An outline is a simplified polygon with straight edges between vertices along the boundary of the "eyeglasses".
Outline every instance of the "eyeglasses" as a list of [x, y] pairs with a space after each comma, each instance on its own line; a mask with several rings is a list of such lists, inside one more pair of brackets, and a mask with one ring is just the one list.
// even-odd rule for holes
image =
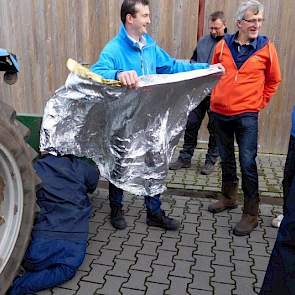
[[250, 24], [257, 24], [255, 23], [261, 24], [265, 21], [264, 20], [263, 18], [257, 19], [245, 19], [243, 18], [242, 20]]

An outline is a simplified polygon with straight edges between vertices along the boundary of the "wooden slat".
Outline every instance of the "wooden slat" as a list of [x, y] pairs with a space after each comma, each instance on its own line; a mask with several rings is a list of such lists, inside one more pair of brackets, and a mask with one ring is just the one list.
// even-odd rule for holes
[[[1, 83], [0, 93], [1, 99], [11, 104], [19, 112], [42, 113], [46, 99], [53, 94], [55, 90], [63, 84], [68, 74], [65, 65], [67, 58], [71, 57], [85, 63], [92, 64], [97, 60], [99, 53], [107, 41], [111, 39], [118, 31], [120, 24], [120, 7], [123, 0], [1, 0], [0, 21], [0, 47], [5, 48], [17, 54], [21, 68], [18, 84], [11, 86]], [[260, 114], [260, 136], [259, 141], [260, 151], [276, 153], [286, 153], [289, 136], [290, 120], [290, 113], [295, 100], [295, 83], [291, 80], [295, 75], [295, 56], [291, 48], [295, 38], [292, 31], [295, 26], [295, 19], [291, 16], [295, 9], [295, 0], [264, 0], [266, 20], [262, 32], [268, 35], [276, 44], [280, 59], [283, 76], [283, 82], [277, 95], [273, 98], [269, 107]], [[190, 58], [195, 47], [197, 38], [199, 0], [151, 0], [150, 5], [152, 21], [149, 30], [154, 39], [171, 55], [181, 59], [186, 59]], [[229, 30], [234, 32], [235, 28], [233, 18], [240, 0], [206, 0], [205, 15], [206, 19], [205, 33], [208, 33], [207, 19], [209, 14], [216, 10], [224, 10], [227, 17]], [[199, 140], [208, 140], [207, 131], [204, 125], [199, 136]]]

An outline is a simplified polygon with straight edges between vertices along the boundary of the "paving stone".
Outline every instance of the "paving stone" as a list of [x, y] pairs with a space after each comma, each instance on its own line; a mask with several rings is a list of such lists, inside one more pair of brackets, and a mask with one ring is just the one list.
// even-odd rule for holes
[[220, 226], [231, 227], [229, 221], [230, 221], [230, 217], [228, 216], [221, 216], [215, 215], [216, 222], [215, 220], [216, 225]]
[[212, 248], [213, 248], [215, 244], [213, 243], [211, 243], [199, 241], [196, 244], [197, 249], [194, 253], [195, 255], [208, 256], [212, 256], [213, 258], [214, 254]]
[[188, 213], [193, 214], [198, 214], [199, 216], [200, 210], [200, 205], [190, 204], [188, 201], [187, 205], [187, 209]]
[[214, 225], [215, 233], [213, 235], [214, 238], [221, 238], [228, 239], [232, 240], [232, 236], [231, 229], [227, 227], [222, 227]]
[[185, 214], [184, 222], [188, 223], [199, 224], [198, 217], [198, 215], [189, 213], [185, 213], [184, 216]]
[[104, 278], [107, 272], [113, 268], [111, 266], [94, 264], [92, 266], [92, 270], [90, 271], [88, 275], [83, 277], [83, 281], [87, 281], [100, 284], [104, 284], [105, 282], [105, 278]]
[[122, 286], [123, 283], [127, 281], [127, 278], [112, 276], [106, 275], [105, 277], [105, 281], [106, 281], [102, 289], [97, 290], [96, 294], [100, 294], [101, 295], [106, 294], [104, 295], [116, 294], [120, 294], [120, 291], [119, 291]]
[[214, 233], [213, 231], [201, 230], [198, 229], [198, 237], [194, 240], [196, 240], [196, 243], [201, 242], [210, 242], [214, 243], [213, 235]]
[[213, 282], [211, 283], [214, 288], [214, 294], [219, 295], [227, 295], [232, 294], [232, 290], [236, 287], [234, 285], [226, 284], [217, 282]]
[[192, 247], [196, 247], [196, 236], [194, 235], [188, 234], [184, 234], [180, 233], [180, 241], [178, 241], [177, 246], [177, 247], [184, 246]]
[[184, 222], [183, 224], [182, 222], [182, 226], [181, 233], [188, 234], [197, 235], [197, 230], [198, 226], [197, 224], [189, 223]]
[[248, 278], [242, 277], [237, 277], [233, 276], [234, 281], [235, 279], [236, 285], [236, 289], [232, 291], [234, 292], [231, 294], [244, 295], [253, 295], [257, 294], [254, 292], [254, 285], [255, 279]]
[[123, 250], [120, 255], [117, 256], [118, 260], [119, 259], [127, 260], [136, 261], [136, 255], [137, 253], [140, 249], [140, 247], [125, 245], [122, 246]]
[[214, 265], [212, 265], [212, 268], [215, 270], [214, 275], [211, 279], [212, 282], [217, 282], [227, 284], [235, 284], [231, 277], [231, 273], [234, 269], [234, 267], [229, 267]]
[[[61, 288], [54, 288], [53, 290], [47, 289], [48, 290], [43, 290], [36, 293], [35, 295], [52, 295], [53, 293], [53, 291], [57, 290], [55, 289], [59, 289]], [[67, 291], [64, 293], [67, 295], [73, 294], [76, 292], [72, 290], [61, 289]], [[68, 291], [69, 293], [66, 292]]]
[[278, 231], [278, 228], [269, 227], [265, 227], [265, 233], [264, 237], [267, 238], [276, 239]]
[[146, 285], [147, 289], [145, 295], [160, 295], [165, 293], [165, 289], [166, 291], [169, 287], [169, 285], [162, 284], [156, 283], [147, 282]]
[[147, 229], [147, 225], [144, 223], [138, 222], [133, 223], [135, 224], [135, 225], [131, 232], [141, 234], [146, 235], [148, 234]]
[[162, 237], [163, 231], [161, 229], [155, 228], [157, 229], [149, 228], [146, 230], [148, 231], [148, 235], [144, 237], [144, 241], [148, 241], [157, 242], [161, 243], [162, 241]]
[[176, 252], [172, 252], [168, 251], [159, 250], [157, 251], [158, 255], [157, 259], [153, 261], [153, 264], [157, 264], [167, 266], [174, 266], [174, 264], [173, 259], [176, 254]]
[[206, 210], [200, 210], [201, 215], [201, 219], [206, 219], [215, 221], [217, 219], [215, 219], [213, 214], [207, 210], [207, 208], [206, 206]]
[[254, 261], [254, 265], [252, 267], [253, 270], [257, 270], [266, 271], [267, 266], [269, 261], [269, 257], [267, 257], [251, 255], [251, 259], [252, 257]]
[[251, 252], [250, 250], [249, 254], [259, 256], [265, 256], [269, 257], [269, 254], [267, 252], [267, 244], [258, 243], [254, 242], [250, 242], [252, 243], [249, 243], [251, 247]]
[[170, 289], [164, 294], [176, 295], [174, 294], [181, 295], [187, 295], [187, 288], [189, 283], [190, 285], [191, 281], [190, 279], [189, 279], [177, 277], [169, 276], [169, 280], [171, 281]]
[[138, 217], [140, 213], [141, 211], [142, 213], [143, 207], [140, 207], [128, 206], [128, 210], [126, 210], [125, 215], [128, 216], [133, 216]]
[[142, 254], [146, 255], [157, 256], [157, 249], [160, 245], [160, 243], [147, 241], [143, 241], [143, 245], [142, 249], [138, 251], [138, 254]]
[[252, 262], [253, 261], [250, 256], [249, 258], [249, 253], [251, 250], [251, 248], [241, 247], [232, 246], [231, 248], [232, 248], [234, 253], [232, 257], [232, 259], [246, 261]]
[[[52, 293], [48, 293], [47, 294], [60, 295], [71, 295], [76, 294], [76, 291], [63, 288], [54, 288], [52, 291]], [[44, 295], [47, 293], [44, 293], [39, 292], [36, 294], [41, 295], [41, 294]]]
[[145, 295], [146, 293], [146, 292], [141, 290], [137, 290], [125, 288], [121, 288], [120, 291], [122, 292], [119, 294], [126, 295]]
[[213, 294], [212, 291], [207, 291], [199, 289], [194, 289], [188, 288], [188, 294], [191, 295], [211, 295]]
[[196, 249], [197, 248], [193, 247], [179, 246], [178, 249], [178, 254], [175, 256], [174, 257], [175, 260], [181, 260], [190, 261], [194, 262], [195, 260], [193, 256], [193, 254]]
[[128, 239], [124, 238], [117, 237], [113, 237], [110, 239], [108, 244], [104, 246], [104, 249], [106, 249], [118, 251], [122, 251], [122, 244]]
[[238, 260], [232, 260], [233, 263], [235, 267], [235, 269], [232, 273], [232, 275], [241, 277], [245, 277], [250, 278], [255, 277], [251, 270], [253, 265], [253, 262], [244, 261]]
[[194, 265], [192, 266], [192, 270], [197, 271], [213, 272], [214, 270], [212, 267], [212, 262], [214, 258], [215, 257], [204, 256], [198, 255], [194, 255], [195, 261]]
[[193, 264], [192, 262], [179, 260], [174, 260], [174, 262], [175, 266], [173, 271], [169, 273], [172, 276], [187, 278], [192, 278], [192, 273], [191, 275], [190, 270]]
[[108, 242], [109, 239], [111, 235], [114, 231], [115, 230], [111, 230], [101, 229], [99, 228], [96, 234], [92, 239], [93, 240], [104, 242]]
[[177, 252], [178, 248], [177, 250], [176, 245], [177, 244], [179, 240], [177, 239], [171, 238], [167, 238], [163, 240], [162, 245], [157, 249], [159, 250], [163, 250]]
[[95, 264], [108, 265], [113, 266], [114, 264], [114, 258], [121, 253], [120, 252], [120, 251], [109, 250], [107, 249], [102, 249], [101, 251], [101, 255], [96, 259], [92, 262]]
[[215, 247], [214, 245], [213, 250], [217, 250], [229, 252], [233, 254], [233, 250], [230, 246], [231, 240], [228, 239], [218, 238], [213, 239], [215, 240]]
[[255, 274], [256, 280], [254, 285], [255, 287], [260, 289], [262, 286], [265, 274], [265, 271], [252, 270], [253, 273]]
[[272, 250], [275, 244], [275, 241], [277, 240], [273, 239], [267, 239], [267, 244], [268, 242], [266, 249], [267, 249], [267, 253], [270, 254], [272, 253]]
[[242, 237], [238, 236], [232, 235], [232, 241], [230, 242], [231, 246], [243, 247], [245, 248], [250, 247], [250, 244], [248, 242], [248, 238], [250, 237], [246, 236], [240, 236]]
[[128, 238], [124, 243], [124, 245], [128, 245], [141, 247], [142, 245], [142, 241], [144, 237], [146, 237], [145, 235], [141, 234], [134, 233], [130, 233]]
[[93, 213], [95, 214], [91, 217], [91, 221], [96, 222], [100, 224], [101, 224], [105, 223], [106, 219], [110, 218], [109, 217], [109, 211], [108, 213], [104, 213], [100, 211], [97, 210]]
[[173, 208], [173, 209], [170, 215], [174, 217], [183, 217], [184, 215], [184, 209], [186, 208], [180, 208], [177, 207]]
[[86, 250], [86, 253], [92, 255], [98, 255], [103, 247], [105, 246], [106, 242], [101, 242], [90, 240], [88, 240], [88, 246]]
[[167, 266], [157, 265], [153, 264], [152, 267], [153, 269], [152, 276], [148, 277], [147, 280], [149, 282], [160, 283], [169, 285], [170, 283], [170, 281], [168, 279], [169, 271], [170, 273], [173, 269], [173, 267]]
[[130, 276], [129, 272], [130, 266], [134, 264], [134, 261], [129, 261], [125, 260], [115, 259], [114, 262], [115, 265], [113, 269], [107, 272], [109, 273], [106, 274], [113, 276], [124, 277], [128, 278]]
[[233, 266], [233, 263], [231, 261], [231, 257], [232, 253], [223, 251], [213, 250], [213, 253], [215, 253], [215, 258], [212, 262], [212, 264], [214, 264], [224, 266]]
[[267, 242], [264, 238], [264, 232], [253, 230], [255, 231], [252, 231], [248, 240], [248, 242], [255, 242], [267, 244]]
[[[79, 289], [76, 295], [91, 295], [95, 294], [96, 290], [97, 290], [103, 286], [100, 284], [93, 283], [89, 282], [80, 281], [79, 284]], [[64, 294], [66, 293], [61, 293]]]
[[212, 291], [214, 290], [210, 284], [210, 279], [213, 275], [213, 273], [206, 272], [202, 271], [198, 271], [192, 270], [193, 280], [191, 284], [189, 284], [189, 288], [194, 289], [198, 289]]
[[146, 289], [145, 282], [146, 278], [150, 276], [151, 274], [147, 272], [135, 270], [130, 270], [130, 276], [128, 280], [122, 287], [132, 289], [141, 290], [145, 291]]
[[144, 255], [137, 254], [137, 259], [136, 264], [135, 264], [131, 266], [131, 269], [139, 270], [148, 272], [152, 272], [153, 271], [151, 267], [152, 261], [156, 259], [155, 258], [154, 256]]
[[211, 220], [201, 219], [200, 221], [200, 225], [198, 226], [198, 230], [214, 231], [215, 231], [213, 227], [213, 223], [215, 223], [215, 221]]
[[96, 255], [92, 255], [86, 254], [82, 264], [80, 265], [79, 270], [82, 271], [89, 272], [91, 270], [91, 266], [90, 266], [95, 260], [97, 256]]

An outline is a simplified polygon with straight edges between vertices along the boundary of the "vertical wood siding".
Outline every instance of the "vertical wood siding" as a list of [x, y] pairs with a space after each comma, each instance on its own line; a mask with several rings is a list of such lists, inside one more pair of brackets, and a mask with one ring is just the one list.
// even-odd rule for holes
[[[108, 40], [114, 36], [118, 31], [120, 23], [120, 7], [123, 0], [1, 0], [0, 21], [0, 47], [5, 48], [13, 52], [18, 56], [21, 68], [17, 84], [11, 86], [1, 83], [0, 98], [12, 105], [19, 112], [37, 113], [41, 114], [46, 100], [59, 87], [63, 84], [68, 74], [65, 64], [67, 58], [71, 57], [81, 62], [90, 64], [96, 61], [100, 51]], [[263, 33], [267, 34], [276, 44], [280, 58], [283, 77], [283, 82], [279, 92], [273, 99], [269, 107], [260, 115], [260, 150], [265, 152], [280, 153], [285, 153], [289, 136], [290, 118], [290, 112], [294, 102], [295, 84], [290, 80], [295, 76], [294, 63], [295, 55], [290, 51], [295, 38], [291, 31], [295, 26], [295, 19], [291, 16], [295, 9], [295, 0], [265, 0], [265, 21]], [[196, 45], [198, 21], [199, 0], [150, 0], [152, 23], [150, 27], [150, 32], [160, 45], [172, 55], [182, 59], [189, 59]], [[228, 20], [228, 26], [232, 32], [234, 28], [233, 16], [239, 1], [207, 0], [205, 9], [206, 19], [210, 13], [218, 9], [224, 10]], [[199, 135], [200, 140], [207, 140], [207, 129], [203, 127]], [[205, 33], [208, 33], [207, 24], [205, 24]]]

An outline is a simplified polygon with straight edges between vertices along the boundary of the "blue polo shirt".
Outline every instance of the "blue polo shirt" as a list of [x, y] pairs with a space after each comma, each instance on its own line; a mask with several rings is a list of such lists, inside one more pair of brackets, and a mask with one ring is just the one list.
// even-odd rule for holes
[[268, 38], [264, 36], [259, 36], [253, 40], [246, 44], [240, 45], [238, 41], [237, 42], [238, 33], [239, 32], [236, 33], [231, 35], [227, 35], [225, 36], [225, 40], [231, 52], [233, 58], [238, 69], [242, 66], [244, 62], [258, 50], [262, 48], [268, 41]]

